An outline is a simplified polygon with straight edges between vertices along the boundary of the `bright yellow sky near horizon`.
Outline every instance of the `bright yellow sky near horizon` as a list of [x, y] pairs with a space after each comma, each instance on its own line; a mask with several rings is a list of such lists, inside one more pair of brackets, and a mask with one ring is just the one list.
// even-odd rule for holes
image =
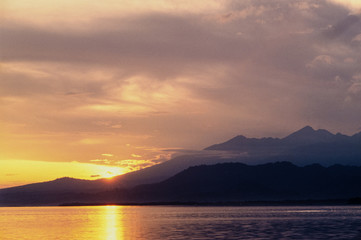
[[[225, 126], [239, 126], [239, 118], [248, 123], [256, 124], [254, 128], [263, 125], [252, 118], [263, 114], [274, 115], [270, 107], [260, 111], [257, 106], [265, 105], [263, 101], [258, 100], [250, 107], [240, 104], [233, 109], [227, 105], [240, 95], [254, 94], [245, 88], [257, 85], [240, 85], [241, 93], [229, 94], [230, 100], [224, 101], [225, 97], [216, 92], [224, 87], [217, 79], [225, 80], [226, 85], [232, 86], [231, 80], [227, 81], [224, 58], [216, 59], [217, 63], [210, 67], [203, 63], [205, 59], [224, 54], [221, 48], [214, 52], [199, 53], [199, 66], [192, 68], [193, 62], [188, 63], [182, 52], [175, 52], [179, 48], [191, 51], [190, 60], [194, 58], [187, 36], [176, 33], [178, 29], [166, 28], [166, 34], [175, 43], [179, 38], [181, 42], [156, 51], [158, 45], [147, 47], [148, 42], [137, 45], [139, 32], [131, 32], [132, 23], [114, 27], [118, 21], [122, 23], [147, 13], [154, 22], [166, 25], [153, 14], [172, 13], [172, 23], [188, 29], [188, 34], [198, 35], [198, 24], [204, 24], [204, 29], [215, 27], [211, 35], [216, 41], [225, 40], [225, 45], [243, 34], [239, 28], [231, 37], [220, 38], [221, 27], [210, 20], [214, 16], [224, 15], [228, 0], [154, 0], [150, 1], [134, 0], [109, 0], [99, 1], [77, 0], [1, 0], [0, 5], [0, 19], [7, 34], [17, 37], [25, 31], [29, 39], [20, 39], [21, 44], [15, 46], [5, 60], [6, 49], [1, 49], [1, 37], [0, 42], [0, 78], [9, 89], [0, 90], [0, 188], [51, 180], [65, 176], [84, 179], [106, 178], [147, 167], [168, 160], [178, 148], [205, 147], [216, 142], [206, 135], [217, 127], [221, 129]], [[136, 41], [124, 42], [134, 48], [129, 54], [126, 49], [121, 49], [128, 57], [124, 60], [112, 55], [112, 45], [127, 37], [116, 33], [123, 31], [122, 26]], [[230, 67], [230, 79], [242, 76], [255, 65], [250, 61], [241, 66], [238, 62]], [[329, 0], [348, 7], [358, 13], [361, 8], [361, 0]], [[205, 16], [196, 24], [180, 25], [177, 16], [187, 16], [198, 15]], [[159, 57], [159, 63], [151, 59], [166, 51], [180, 55], [185, 64], [180, 67], [167, 55]], [[148, 36], [158, 43], [162, 43], [152, 31], [163, 31], [156, 27], [150, 28]], [[232, 129], [217, 136], [220, 141], [235, 133]], [[39, 50], [35, 53], [28, 49], [28, 40]], [[287, 98], [276, 98], [268, 103], [286, 102]], [[151, 60], [144, 65], [142, 49]], [[250, 9], [251, 14], [260, 15], [263, 10]], [[94, 47], [93, 51], [82, 50], [83, 45]], [[286, 111], [280, 109], [280, 115], [287, 119]], [[178, 68], [182, 68], [182, 74], [173, 74]], [[39, 35], [48, 39], [48, 47]], [[282, 124], [289, 129], [296, 129], [292, 125]], [[148, 31], [147, 27], [137, 26], [140, 30]], [[164, 63], [169, 64], [169, 69], [162, 68]], [[198, 44], [200, 50], [208, 44]], [[239, 72], [233, 75], [234, 65]], [[102, 33], [110, 38], [104, 41]], [[262, 85], [259, 89], [266, 89], [268, 85]], [[212, 114], [222, 109], [222, 114]], [[177, 138], [177, 146], [171, 141]], [[135, 69], [136, 64], [140, 66], [141, 70]], [[202, 93], [206, 97], [198, 98]], [[205, 43], [209, 40], [200, 38]], [[210, 44], [212, 50], [217, 48]], [[213, 98], [222, 99], [217, 102]], [[225, 52], [231, 55], [233, 51]], [[279, 76], [288, 74], [283, 72]]]
[[16, 160], [1, 160], [0, 163], [1, 168], [0, 177], [0, 188], [4, 188], [8, 187], [21, 185], [25, 182], [30, 183], [42, 182], [64, 177], [70, 177], [82, 179], [92, 180], [100, 178], [108, 178], [125, 173], [126, 169], [114, 166], [96, 165], [96, 164], [73, 162], [50, 162], [42, 161], [20, 160]]

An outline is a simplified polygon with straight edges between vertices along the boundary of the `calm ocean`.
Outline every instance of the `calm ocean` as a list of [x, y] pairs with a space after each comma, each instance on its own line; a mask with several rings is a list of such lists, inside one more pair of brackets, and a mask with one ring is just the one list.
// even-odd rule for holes
[[131, 206], [96, 206], [92, 207], [14, 207], [10, 208], [6, 207], [0, 208], [0, 240], [7, 240], [111, 240], [122, 239], [128, 240], [138, 239], [144, 240], [183, 239], [293, 239], [361, 239], [361, 207], [346, 206], [276, 207], [212, 207], [144, 206], [135, 207]]

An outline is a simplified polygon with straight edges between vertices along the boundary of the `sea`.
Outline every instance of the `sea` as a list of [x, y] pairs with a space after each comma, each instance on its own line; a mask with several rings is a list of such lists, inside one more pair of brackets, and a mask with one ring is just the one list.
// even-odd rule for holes
[[183, 239], [250, 239], [254, 240], [261, 239], [305, 239], [309, 240], [316, 239], [361, 239], [361, 206], [290, 206], [228, 207], [158, 206], [78, 206], [74, 207], [0, 207], [0, 240], [119, 240], [157, 240], [170, 239], [174, 240]]

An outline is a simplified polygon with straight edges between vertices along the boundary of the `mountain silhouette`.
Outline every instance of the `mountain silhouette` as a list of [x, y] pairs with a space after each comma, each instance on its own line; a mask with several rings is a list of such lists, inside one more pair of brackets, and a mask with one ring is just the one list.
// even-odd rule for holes
[[240, 163], [227, 163], [211, 165], [206, 165], [191, 167], [159, 183], [139, 185], [130, 189], [110, 189], [93, 193], [89, 192], [66, 192], [38, 193], [30, 191], [24, 192], [17, 192], [1, 191], [0, 204], [5, 205], [51, 205], [76, 202], [86, 204], [97, 203], [101, 204], [120, 203], [128, 203], [177, 202], [205, 202], [250, 201], [269, 201], [302, 200], [311, 199], [315, 200], [330, 199], [349, 199], [361, 196], [361, 167], [357, 167], [337, 165], [326, 167], [316, 164], [300, 167], [288, 162], [277, 162], [253, 166]]
[[317, 143], [332, 142], [340, 140], [347, 136], [339, 134], [335, 135], [326, 130], [323, 129], [315, 130], [311, 127], [307, 126], [297, 131], [282, 139], [282, 140], [285, 144], [306, 145]]
[[107, 189], [111, 189], [114, 187], [105, 179], [92, 180], [74, 179], [76, 178], [62, 177], [64, 178], [59, 178], [52, 181], [43, 182], [39, 183], [34, 183], [16, 187], [7, 188], [7, 192], [18, 192], [20, 191], [31, 192], [35, 191], [40, 192], [71, 192], [79, 191], [81, 188], [81, 192], [92, 192]]
[[[256, 165], [279, 162], [290, 162], [295, 165], [300, 167], [315, 164], [322, 168], [337, 164], [349, 166], [361, 166], [361, 132], [357, 133], [352, 136], [347, 136], [339, 133], [335, 134], [323, 129], [315, 130], [311, 126], [307, 126], [283, 138], [250, 138], [240, 135], [233, 138], [225, 142], [210, 146], [199, 152], [175, 157], [170, 160], [160, 164], [147, 168], [115, 177], [110, 181], [104, 179], [94, 180], [85, 180], [66, 178], [59, 179], [48, 182], [38, 183], [4, 189], [0, 189], [0, 205], [5, 193], [5, 199], [12, 199], [14, 203], [18, 202], [32, 204], [40, 204], [36, 196], [42, 196], [43, 204], [51, 202], [58, 202], [60, 198], [65, 202], [71, 201], [73, 198], [87, 200], [91, 194], [101, 192], [108, 192], [103, 196], [114, 195], [120, 195], [113, 189], [122, 189], [122, 195], [127, 196], [126, 192], [134, 188], [146, 184], [157, 184], [167, 180], [179, 173], [190, 167], [205, 165], [213, 165], [222, 163], [240, 163], [250, 165]], [[16, 196], [19, 194], [26, 194], [18, 200], [8, 196]], [[254, 190], [260, 186], [252, 182]], [[138, 194], [136, 191], [132, 190], [130, 194]], [[194, 179], [194, 185], [199, 180]], [[241, 184], [246, 187], [246, 182]], [[78, 196], [82, 196], [86, 199], [84, 199]], [[307, 174], [304, 178], [308, 178]]]
[[[274, 149], [273, 153], [274, 152], [282, 150], [285, 151], [299, 146], [303, 146], [322, 143], [330, 143], [344, 141], [350, 141], [357, 138], [358, 134], [353, 135], [356, 137], [349, 137], [345, 135], [339, 133], [337, 134], [333, 134], [328, 131], [323, 129], [315, 130], [311, 126], [307, 126], [289, 135], [284, 138], [248, 138], [241, 135], [231, 139], [223, 143], [217, 144], [211, 146], [206, 148], [206, 150], [237, 151], [247, 151], [252, 153], [258, 151], [262, 150], [261, 154], [262, 153], [269, 153], [269, 150]], [[361, 133], [359, 133], [360, 137], [361, 139]]]
[[132, 196], [123, 200], [142, 201], [237, 201], [260, 200], [281, 200], [328, 199], [349, 198], [361, 196], [361, 167], [355, 167], [336, 165], [328, 167], [324, 167], [318, 164], [309, 165], [304, 167], [299, 167], [289, 162], [278, 162], [252, 166], [240, 163], [229, 163], [191, 167], [172, 177], [158, 184], [146, 185], [139, 186], [131, 190]]
[[[206, 148], [206, 150], [229, 151], [247, 153], [248, 159], [252, 159], [255, 163], [260, 163], [270, 161], [281, 161], [285, 160], [290, 161], [298, 165], [305, 165], [314, 163], [318, 163], [327, 166], [334, 164], [355, 165], [361, 165], [361, 132], [351, 136], [344, 135], [339, 133], [333, 134], [328, 131], [323, 129], [315, 130], [309, 126], [303, 128], [283, 138], [247, 138], [243, 136], [238, 136], [224, 143], [216, 144]], [[252, 164], [250, 161], [244, 161], [247, 163]]]

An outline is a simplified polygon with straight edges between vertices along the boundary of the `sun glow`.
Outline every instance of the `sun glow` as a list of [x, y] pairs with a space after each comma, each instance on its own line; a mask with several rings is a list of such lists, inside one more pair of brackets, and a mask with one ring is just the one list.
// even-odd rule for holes
[[112, 172], [108, 171], [108, 172], [101, 176], [101, 178], [105, 178], [110, 181], [116, 176], [123, 174], [124, 173], [116, 174]]
[[20, 160], [0, 160], [0, 184], [1, 182], [0, 188], [15, 186], [37, 182], [48, 181], [63, 177], [68, 177], [91, 180], [102, 178], [106, 178], [110, 179], [115, 176], [123, 174], [129, 171], [125, 168], [114, 166], [108, 166], [96, 164], [75, 162], [48, 162], [42, 161]]

